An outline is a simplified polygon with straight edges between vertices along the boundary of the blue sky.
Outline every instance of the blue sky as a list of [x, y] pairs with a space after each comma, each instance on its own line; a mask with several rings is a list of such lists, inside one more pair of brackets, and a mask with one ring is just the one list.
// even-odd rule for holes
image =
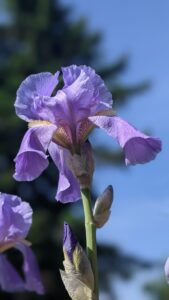
[[[163, 143], [163, 150], [156, 160], [146, 165], [131, 167], [127, 171], [114, 167], [102, 167], [97, 166], [94, 179], [94, 187], [99, 194], [108, 184], [113, 184], [115, 191], [115, 198], [109, 223], [103, 229], [98, 232], [98, 239], [109, 243], [113, 242], [119, 245], [125, 251], [150, 259], [160, 259], [164, 261], [166, 256], [169, 255], [169, 240], [168, 236], [169, 222], [169, 172], [168, 163], [169, 141], [169, 120], [168, 116], [169, 106], [169, 40], [168, 36], [169, 20], [168, 16], [169, 6], [169, 0], [158, 1], [150, 0], [135, 1], [133, 0], [92, 1], [86, 0], [61, 0], [62, 3], [74, 6], [73, 17], [77, 18], [84, 15], [87, 19], [89, 28], [101, 31], [103, 35], [103, 40], [101, 50], [103, 54], [102, 63], [108, 63], [125, 53], [130, 54], [130, 62], [128, 70], [122, 75], [121, 79], [127, 83], [135, 83], [145, 79], [150, 79], [153, 85], [150, 91], [139, 96], [129, 102], [126, 107], [120, 109], [119, 115], [133, 124], [139, 129], [151, 131], [153, 135], [161, 138]], [[114, 146], [115, 142], [105, 135], [97, 132], [97, 143], [107, 143], [110, 147]], [[138, 279], [136, 279], [130, 300], [148, 299], [137, 291]], [[120, 300], [127, 300], [126, 296], [122, 294]], [[163, 269], [160, 269], [161, 275], [163, 277]]]

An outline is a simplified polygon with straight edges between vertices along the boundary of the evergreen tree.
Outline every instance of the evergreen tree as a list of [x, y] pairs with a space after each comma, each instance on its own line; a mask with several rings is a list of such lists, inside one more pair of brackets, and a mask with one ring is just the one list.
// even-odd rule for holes
[[145, 291], [150, 295], [152, 300], [168, 300], [169, 298], [169, 288], [166, 282], [164, 283], [165, 282], [161, 279], [157, 280], [159, 281], [155, 281], [148, 284], [144, 287]]

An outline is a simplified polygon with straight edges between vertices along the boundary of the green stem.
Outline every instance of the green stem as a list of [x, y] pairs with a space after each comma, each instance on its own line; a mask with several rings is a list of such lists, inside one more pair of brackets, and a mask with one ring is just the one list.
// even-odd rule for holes
[[95, 300], [99, 300], [98, 282], [98, 278], [97, 259], [97, 253], [96, 234], [96, 227], [93, 221], [93, 215], [92, 211], [91, 202], [90, 190], [87, 188], [83, 188], [82, 190], [81, 188], [81, 193], [83, 204], [85, 220], [86, 240], [87, 254], [90, 261], [94, 276], [94, 293], [96, 297]]

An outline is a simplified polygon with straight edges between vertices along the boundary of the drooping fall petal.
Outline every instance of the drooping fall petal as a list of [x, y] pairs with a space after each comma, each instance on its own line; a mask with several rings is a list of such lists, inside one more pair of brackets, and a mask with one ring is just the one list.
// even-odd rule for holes
[[68, 167], [67, 162], [68, 157], [71, 155], [67, 149], [63, 149], [52, 142], [51, 143], [48, 150], [54, 162], [58, 168], [60, 173], [59, 176], [58, 188], [57, 192], [56, 197], [57, 200], [64, 203], [76, 201], [80, 199], [80, 190], [79, 185], [77, 180], [73, 174]]
[[25, 280], [25, 289], [29, 291], [34, 291], [39, 294], [44, 294], [44, 288], [41, 281], [40, 274], [36, 259], [34, 254], [30, 247], [20, 243], [18, 243], [15, 247], [20, 251], [22, 252], [24, 260], [23, 265], [23, 269]]
[[139, 131], [134, 127], [127, 122], [118, 117], [100, 116], [94, 116], [89, 118], [93, 123], [105, 131], [107, 134], [116, 139], [124, 151], [126, 164], [132, 164], [134, 165], [139, 163], [141, 164], [150, 161], [155, 158], [157, 154], [161, 151], [161, 141], [157, 138], [150, 137], [144, 134]]
[[56, 129], [56, 126], [52, 125], [45, 125], [43, 126], [38, 126], [30, 128], [26, 133], [21, 144], [19, 151], [15, 159], [15, 167], [16, 167], [15, 171], [14, 178], [19, 181], [25, 180], [30, 181], [36, 178], [46, 169], [48, 165], [48, 161], [46, 153], [48, 146], [52, 139], [53, 134]]
[[12, 292], [22, 291], [25, 290], [25, 285], [24, 281], [11, 264], [6, 258], [5, 255], [1, 254], [0, 257], [0, 288], [5, 291]]

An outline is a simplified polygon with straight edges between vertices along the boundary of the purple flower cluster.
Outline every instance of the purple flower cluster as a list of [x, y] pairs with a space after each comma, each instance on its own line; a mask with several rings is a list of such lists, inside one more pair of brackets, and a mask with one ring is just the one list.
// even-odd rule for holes
[[[26, 290], [30, 291], [34, 291], [39, 294], [43, 294], [44, 292], [43, 286], [41, 282], [39, 271], [36, 261], [36, 259], [30, 247], [30, 243], [27, 241], [25, 239], [32, 223], [32, 210], [29, 204], [21, 201], [19, 197], [12, 195], [4, 194], [0, 193], [0, 289], [5, 290], [9, 292]], [[22, 253], [24, 261], [23, 266], [24, 279], [19, 275], [15, 269], [7, 259], [4, 253], [7, 250], [14, 247]]]
[[99, 127], [112, 137], [116, 139], [124, 151], [126, 164], [132, 164], [145, 163], [155, 158], [156, 154], [161, 151], [161, 143], [159, 139], [150, 137], [140, 132], [131, 125], [114, 114], [112, 110], [112, 97], [100, 76], [96, 74], [92, 68], [85, 66], [79, 66], [74, 65], [62, 68], [62, 75], [63, 87], [57, 90], [57, 86], [59, 81], [59, 72], [53, 75], [50, 73], [41, 73], [29, 76], [22, 82], [18, 90], [15, 105], [16, 112], [19, 117], [29, 123], [29, 128], [24, 137], [17, 155], [15, 159], [16, 166], [14, 178], [20, 181], [31, 181], [38, 177], [48, 166], [48, 161], [47, 150], [60, 172], [57, 195], [56, 193], [56, 199], [64, 203], [76, 201], [80, 198], [80, 192], [78, 183], [68, 166], [67, 161], [72, 154], [80, 152], [89, 134], [94, 127]]

